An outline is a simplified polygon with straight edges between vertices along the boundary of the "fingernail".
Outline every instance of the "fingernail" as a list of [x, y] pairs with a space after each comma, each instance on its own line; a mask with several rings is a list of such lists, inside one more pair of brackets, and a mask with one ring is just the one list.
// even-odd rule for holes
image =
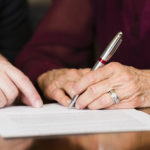
[[35, 108], [39, 108], [42, 107], [43, 103], [40, 101], [42, 100], [38, 101], [35, 101], [34, 106]]
[[76, 103], [75, 108], [79, 110], [80, 108], [78, 104], [77, 105]]
[[71, 100], [67, 100], [67, 103], [70, 104], [71, 102]]

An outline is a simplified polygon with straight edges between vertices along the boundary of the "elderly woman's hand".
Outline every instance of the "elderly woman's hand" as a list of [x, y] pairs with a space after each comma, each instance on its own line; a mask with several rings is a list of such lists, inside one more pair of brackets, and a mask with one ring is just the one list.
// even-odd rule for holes
[[[117, 63], [113, 62], [114, 63], [110, 63], [95, 71], [92, 71], [88, 73], [84, 76], [76, 83], [73, 86], [72, 95], [81, 94], [78, 99], [76, 103], [76, 108], [78, 109], [82, 109], [87, 107], [90, 109], [100, 109], [107, 108], [112, 109], [127, 108], [146, 107], [150, 106], [150, 71], [148, 70], [141, 70], [131, 67], [122, 65], [122, 64]], [[116, 93], [120, 101], [118, 104], [114, 104], [114, 102], [112, 98], [108, 92], [113, 89]]]
[[39, 76], [38, 81], [39, 87], [40, 87], [42, 91], [45, 96], [46, 97], [51, 100], [55, 100], [61, 104], [65, 106], [67, 106], [70, 104], [71, 100], [73, 97], [72, 92], [71, 94], [72, 85], [79, 80], [81, 80], [79, 79], [90, 71], [90, 69], [55, 69], [50, 71], [49, 71]]

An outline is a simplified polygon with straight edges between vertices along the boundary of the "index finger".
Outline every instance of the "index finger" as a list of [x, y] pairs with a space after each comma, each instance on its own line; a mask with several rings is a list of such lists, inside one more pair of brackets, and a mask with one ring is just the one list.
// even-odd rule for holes
[[72, 91], [73, 95], [81, 94], [84, 91], [90, 86], [96, 83], [104, 80], [110, 77], [111, 75], [112, 77], [113, 71], [109, 64], [107, 65], [106, 65], [102, 67], [97, 70], [93, 71], [91, 71], [84, 76], [77, 82], [74, 85]]
[[6, 68], [6, 72], [9, 77], [14, 83], [20, 91], [24, 96], [24, 99], [27, 101], [24, 101], [25, 103], [34, 107], [41, 107], [43, 104], [42, 100], [40, 96], [36, 90], [32, 83], [27, 76], [26, 76], [18, 69], [11, 65], [10, 66]]

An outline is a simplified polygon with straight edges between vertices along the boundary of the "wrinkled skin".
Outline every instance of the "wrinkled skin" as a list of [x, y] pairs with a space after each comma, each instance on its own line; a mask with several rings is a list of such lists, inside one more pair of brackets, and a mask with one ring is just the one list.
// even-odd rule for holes
[[[72, 97], [77, 94], [81, 94], [80, 95], [75, 105], [77, 109], [82, 109], [86, 108], [93, 109], [114, 109], [129, 108], [146, 107], [150, 107], [150, 70], [142, 70], [134, 68], [135, 67], [126, 66], [116, 62], [112, 62], [95, 71], [91, 71], [88, 69], [76, 70], [78, 69], [58, 69], [47, 72], [40, 76], [38, 80], [39, 85], [42, 90], [47, 98], [57, 100], [61, 105], [68, 106]], [[113, 89], [114, 89], [120, 101], [118, 104], [114, 104], [114, 102], [108, 92]]]

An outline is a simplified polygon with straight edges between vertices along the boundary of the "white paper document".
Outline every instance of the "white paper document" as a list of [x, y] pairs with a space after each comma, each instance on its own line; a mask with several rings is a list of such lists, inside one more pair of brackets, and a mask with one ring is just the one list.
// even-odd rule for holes
[[116, 110], [79, 110], [71, 109], [61, 106], [58, 104], [47, 104], [40, 108], [32, 108], [28, 106], [13, 106], [2, 109], [0, 109], [0, 135], [5, 138], [21, 137], [42, 136], [47, 136], [77, 134], [102, 133], [107, 132], [114, 132], [137, 131], [150, 131], [150, 116], [144, 112], [138, 111], [134, 109]]

